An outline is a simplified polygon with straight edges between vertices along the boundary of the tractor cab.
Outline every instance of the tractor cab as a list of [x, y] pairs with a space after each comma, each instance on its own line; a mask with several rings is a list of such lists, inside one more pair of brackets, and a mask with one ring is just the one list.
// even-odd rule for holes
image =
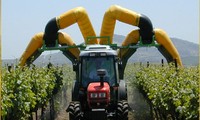
[[117, 51], [114, 50], [107, 45], [89, 45], [84, 49], [86, 50], [81, 51], [79, 59], [80, 60], [79, 65], [79, 79], [78, 77], [79, 83], [79, 88], [81, 88], [82, 89], [78, 92], [83, 94], [79, 94], [79, 101], [81, 101], [83, 106], [84, 105], [88, 107], [84, 107], [82, 108], [94, 109], [101, 108], [106, 109], [110, 103], [111, 102], [115, 103], [114, 102], [118, 99], [116, 99], [116, 94], [114, 94], [114, 87], [118, 87], [119, 85], [118, 71], [117, 64], [118, 66], [117, 57]]
[[117, 68], [117, 63], [116, 59], [117, 55], [116, 51], [113, 50], [109, 47], [111, 46], [101, 45], [89, 45], [85, 50], [80, 53], [80, 72], [79, 79], [82, 87], [87, 88], [88, 85], [93, 82], [100, 82], [100, 75], [98, 75], [98, 70], [102, 70], [106, 73], [105, 74], [103, 77], [103, 81], [108, 83], [110, 86], [114, 86], [117, 84], [118, 80], [117, 73], [118, 75]]

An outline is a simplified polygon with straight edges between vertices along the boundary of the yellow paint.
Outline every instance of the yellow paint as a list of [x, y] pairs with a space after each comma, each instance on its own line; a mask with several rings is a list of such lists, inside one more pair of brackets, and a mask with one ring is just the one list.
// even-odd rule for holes
[[[61, 32], [59, 32], [58, 37], [59, 44], [65, 44], [69, 46], [75, 46], [76, 45], [68, 34]], [[80, 50], [77, 48], [72, 48], [68, 50], [78, 59], [79, 58]]]
[[[66, 28], [67, 27], [75, 23], [78, 23], [78, 25], [83, 36], [86, 43], [86, 38], [89, 36], [96, 36], [95, 32], [88, 16], [86, 10], [82, 7], [78, 7], [73, 9], [72, 9], [57, 17], [57, 24], [60, 29]], [[97, 39], [93, 39], [87, 44], [98, 44], [98, 43]]]
[[[137, 13], [127, 9], [119, 6], [117, 5], [113, 5], [105, 12], [102, 25], [101, 30], [100, 36], [109, 36], [110, 38], [110, 42], [112, 43], [113, 36], [116, 20], [118, 20], [125, 23], [135, 26], [138, 26], [140, 17], [141, 16]], [[107, 39], [102, 39], [104, 38], [100, 39], [100, 44], [108, 44], [108, 43]]]
[[43, 36], [44, 34], [45, 33], [41, 32], [35, 35], [34, 36], [31, 40], [26, 49], [22, 55], [20, 59], [19, 65], [22, 66], [24, 66], [27, 60], [27, 59], [31, 57], [36, 50], [37, 52], [37, 49], [42, 47], [43, 40]]
[[[132, 31], [127, 35], [125, 39], [122, 43], [122, 46], [127, 46], [131, 44], [137, 44], [139, 40], [139, 30], [134, 30]], [[125, 56], [128, 51], [128, 49], [120, 49], [119, 53], [118, 54], [119, 57], [123, 58], [124, 56], [124, 54]]]
[[176, 59], [178, 64], [181, 66], [183, 66], [182, 63], [180, 56], [176, 48], [173, 44], [171, 40], [165, 32], [161, 29], [154, 29], [155, 37], [156, 41], [164, 47], [170, 54], [173, 58], [174, 59]]

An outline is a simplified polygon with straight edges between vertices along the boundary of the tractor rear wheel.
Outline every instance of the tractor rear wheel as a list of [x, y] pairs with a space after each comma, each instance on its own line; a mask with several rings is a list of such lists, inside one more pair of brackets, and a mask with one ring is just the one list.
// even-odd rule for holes
[[81, 106], [79, 102], [71, 102], [68, 108], [69, 115], [69, 119], [72, 120], [81, 120], [82, 118]]
[[128, 107], [129, 109], [128, 102], [124, 100], [123, 101], [119, 101], [117, 105], [117, 109], [116, 113], [117, 111], [117, 117], [116, 115], [117, 119], [118, 120], [128, 120]]

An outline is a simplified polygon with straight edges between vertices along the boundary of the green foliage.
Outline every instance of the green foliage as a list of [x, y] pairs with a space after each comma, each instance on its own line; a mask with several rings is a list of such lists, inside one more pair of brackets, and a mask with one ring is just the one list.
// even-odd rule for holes
[[198, 67], [183, 68], [177, 69], [170, 65], [168, 66], [163, 67], [154, 65], [155, 66], [146, 67], [142, 67], [136, 70], [135, 71], [135, 76], [129, 79], [135, 79], [134, 83], [132, 84], [137, 84], [139, 89], [144, 93], [148, 100], [150, 100], [153, 105], [160, 110], [163, 115], [164, 113], [166, 117], [167, 116], [169, 115], [174, 116], [179, 119], [197, 119], [199, 115], [198, 116], [199, 98], [199, 72]]
[[[199, 71], [198, 67], [194, 67], [186, 68], [176, 69], [172, 66], [167, 66], [163, 67], [156, 65], [151, 65], [147, 68], [138, 64], [128, 64], [125, 71], [125, 79], [133, 83], [133, 85], [137, 85], [138, 87], [152, 104], [161, 111], [162, 114], [174, 116], [178, 119], [198, 119], [199, 95]], [[32, 69], [26, 67], [22, 68], [18, 68], [8, 73], [4, 68], [2, 71], [2, 98], [1, 102], [2, 112], [2, 116], [3, 120], [7, 119], [24, 120], [29, 118], [31, 114], [30, 113], [36, 110], [40, 107], [45, 106], [54, 93], [55, 95], [60, 88], [62, 84], [69, 86], [74, 79], [75, 75], [71, 67], [68, 65], [62, 68], [58, 68], [52, 67], [50, 69], [44, 68], [37, 68], [33, 67]], [[65, 79], [63, 82], [63, 77]]]
[[40, 107], [45, 106], [51, 97], [55, 89], [59, 89], [62, 84], [62, 75], [60, 69], [52, 67], [48, 69], [46, 68], [39, 68], [31, 67], [33, 68], [24, 67], [22, 68], [15, 68], [17, 69], [10, 71], [12, 72], [7, 72], [4, 68], [2, 71], [2, 101], [1, 99], [2, 107], [2, 118], [5, 119], [25, 120], [29, 118], [32, 112], [36, 110]]

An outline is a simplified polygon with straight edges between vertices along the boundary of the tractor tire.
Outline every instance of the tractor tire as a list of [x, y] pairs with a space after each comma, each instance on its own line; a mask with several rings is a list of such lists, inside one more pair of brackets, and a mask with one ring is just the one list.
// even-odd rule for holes
[[117, 114], [116, 113], [117, 117], [116, 115], [117, 119], [118, 120], [128, 120], [128, 110], [129, 112], [128, 108], [129, 110], [128, 102], [124, 100], [123, 101], [119, 101], [117, 105], [117, 112], [116, 110]]
[[69, 115], [69, 119], [72, 120], [81, 120], [82, 118], [81, 106], [79, 102], [71, 102], [68, 108]]
[[121, 102], [123, 100], [127, 100], [127, 86], [125, 80], [120, 80], [118, 93], [119, 99]]
[[79, 93], [79, 83], [76, 81], [73, 82], [73, 87], [71, 93], [72, 91], [72, 101], [78, 101], [79, 95], [78, 97]]

